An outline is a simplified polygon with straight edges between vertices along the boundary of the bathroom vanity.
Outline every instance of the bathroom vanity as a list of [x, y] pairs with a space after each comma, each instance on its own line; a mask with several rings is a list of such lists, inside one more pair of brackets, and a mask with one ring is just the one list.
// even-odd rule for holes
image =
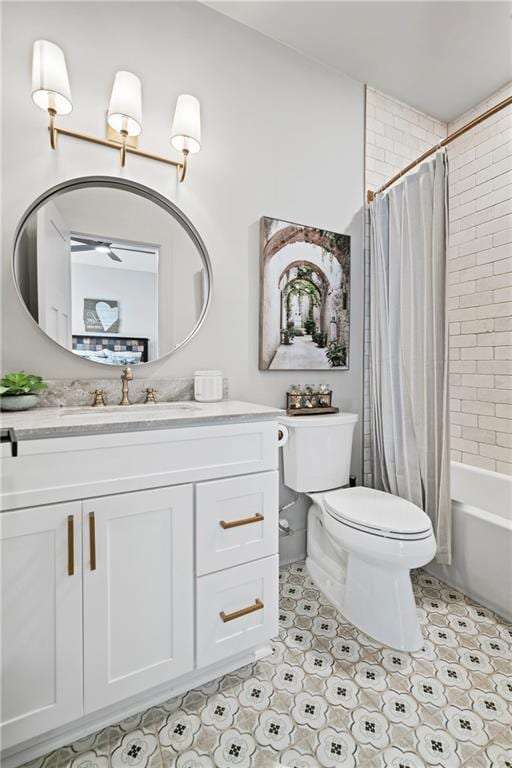
[[269, 654], [269, 641], [278, 631], [278, 409], [230, 401], [214, 404], [170, 403], [122, 408], [42, 408], [32, 412], [2, 415], [2, 428], [12, 427], [11, 440], [2, 443], [3, 482], [1, 495], [2, 611], [3, 764], [9, 768]]

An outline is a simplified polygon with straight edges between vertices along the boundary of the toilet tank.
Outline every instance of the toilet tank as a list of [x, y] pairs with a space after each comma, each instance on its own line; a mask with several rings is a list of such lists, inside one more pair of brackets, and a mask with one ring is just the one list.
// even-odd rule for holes
[[287, 487], [299, 492], [309, 492], [322, 491], [341, 487], [349, 482], [350, 464], [354, 428], [358, 418], [357, 414], [347, 413], [341, 413], [332, 415], [280, 417], [279, 422], [288, 428], [288, 441], [282, 446], [284, 482]]

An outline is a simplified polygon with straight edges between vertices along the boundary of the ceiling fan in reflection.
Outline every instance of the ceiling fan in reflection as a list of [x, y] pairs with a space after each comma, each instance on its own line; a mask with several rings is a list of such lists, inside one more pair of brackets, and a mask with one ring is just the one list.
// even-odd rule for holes
[[103, 241], [91, 238], [72, 236], [71, 241], [71, 252], [75, 253], [94, 250], [100, 253], [103, 253], [115, 262], [122, 262], [122, 260], [114, 251], [123, 251], [152, 254], [155, 252], [151, 250], [147, 250], [140, 246], [133, 247], [116, 244], [112, 241]]

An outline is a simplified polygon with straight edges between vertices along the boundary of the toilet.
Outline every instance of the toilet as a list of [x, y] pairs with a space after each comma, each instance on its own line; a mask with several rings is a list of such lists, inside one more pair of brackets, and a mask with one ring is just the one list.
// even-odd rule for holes
[[312, 502], [308, 513], [306, 566], [312, 580], [322, 592], [350, 622], [374, 639], [395, 649], [406, 651], [418, 651], [423, 644], [409, 570], [426, 565], [435, 555], [436, 543], [430, 519], [424, 511], [409, 501], [381, 491], [362, 487], [348, 487], [353, 433], [359, 416], [350, 412], [332, 415], [280, 417], [279, 421], [288, 430], [288, 439], [282, 444], [284, 481], [288, 488], [308, 495]]

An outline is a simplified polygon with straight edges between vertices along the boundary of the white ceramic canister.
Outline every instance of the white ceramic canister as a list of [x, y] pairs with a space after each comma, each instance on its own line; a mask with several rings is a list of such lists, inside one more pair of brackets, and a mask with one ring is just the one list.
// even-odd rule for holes
[[196, 401], [203, 402], [215, 402], [223, 400], [223, 382], [222, 371], [218, 370], [201, 370], [195, 371], [194, 378], [194, 396]]

